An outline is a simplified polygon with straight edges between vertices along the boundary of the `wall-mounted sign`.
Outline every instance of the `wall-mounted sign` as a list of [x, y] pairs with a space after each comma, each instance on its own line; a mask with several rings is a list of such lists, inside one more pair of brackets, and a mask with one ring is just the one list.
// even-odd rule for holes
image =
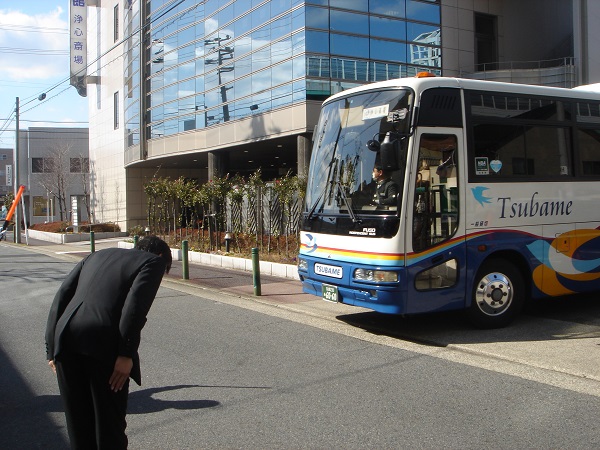
[[70, 24], [69, 28], [70, 36], [70, 84], [73, 85], [81, 96], [87, 96], [86, 82], [85, 79], [87, 72], [87, 6], [88, 0], [70, 0], [70, 7], [69, 12]]

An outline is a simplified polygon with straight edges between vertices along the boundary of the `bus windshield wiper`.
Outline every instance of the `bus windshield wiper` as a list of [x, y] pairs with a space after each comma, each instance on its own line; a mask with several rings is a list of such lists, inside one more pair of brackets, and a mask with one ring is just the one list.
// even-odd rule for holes
[[323, 198], [325, 193], [327, 189], [327, 184], [320, 194], [317, 199], [312, 206], [307, 216], [307, 220], [311, 220], [312, 219], [317, 207], [320, 203], [322, 198]]
[[351, 206], [348, 198], [345, 192], [345, 190], [341, 182], [339, 180], [335, 182], [337, 187], [338, 187], [338, 191], [342, 198], [350, 216], [353, 223], [359, 223], [362, 221], [356, 215]]

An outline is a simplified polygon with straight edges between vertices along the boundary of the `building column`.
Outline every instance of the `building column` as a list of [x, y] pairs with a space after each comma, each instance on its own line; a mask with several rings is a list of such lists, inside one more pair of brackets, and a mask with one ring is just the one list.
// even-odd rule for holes
[[307, 136], [301, 135], [297, 135], [297, 173], [300, 178], [307, 177], [308, 173], [309, 166], [311, 154], [311, 140]]
[[228, 160], [226, 152], [208, 152], [208, 181], [218, 177], [222, 177], [227, 174], [228, 166]]

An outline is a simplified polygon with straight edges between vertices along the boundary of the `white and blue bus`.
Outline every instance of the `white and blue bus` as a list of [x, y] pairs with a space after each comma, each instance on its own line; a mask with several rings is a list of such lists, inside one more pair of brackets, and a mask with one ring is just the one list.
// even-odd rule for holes
[[[486, 328], [505, 326], [518, 314], [525, 300], [600, 290], [600, 94], [579, 90], [429, 76], [410, 77], [365, 85], [332, 96], [324, 102], [314, 136], [301, 229], [301, 239], [298, 270], [305, 291], [328, 300], [394, 314], [410, 314], [463, 309], [475, 325]], [[380, 202], [372, 176], [376, 166], [397, 186], [394, 202]]]

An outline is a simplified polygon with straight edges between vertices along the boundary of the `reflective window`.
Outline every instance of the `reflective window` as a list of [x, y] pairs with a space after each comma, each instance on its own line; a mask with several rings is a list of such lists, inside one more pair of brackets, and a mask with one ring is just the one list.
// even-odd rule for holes
[[576, 137], [580, 163], [579, 174], [585, 176], [600, 176], [600, 130], [596, 129], [588, 129], [580, 128], [577, 132]]
[[340, 11], [331, 10], [330, 15], [330, 29], [334, 31], [350, 32], [351, 33], [362, 34], [369, 35], [369, 29], [368, 16], [363, 14], [358, 14]]
[[406, 40], [406, 22], [402, 20], [397, 20], [372, 16], [370, 18], [370, 35], [376, 37], [382, 37], [391, 39]]
[[252, 28], [257, 27], [269, 21], [270, 17], [270, 3], [266, 3], [256, 10], [252, 11]]
[[275, 40], [283, 36], [288, 34], [292, 32], [291, 21], [291, 15], [287, 14], [278, 19], [271, 23], [271, 40]]
[[304, 56], [300, 56], [293, 59], [293, 77], [294, 79], [304, 77], [306, 76], [306, 62]]
[[376, 1], [371, 1], [370, 4], [369, 10], [371, 13], [384, 15], [393, 17], [397, 17], [405, 18], [405, 0], [378, 0]]
[[271, 17], [274, 17], [290, 9], [291, 7], [291, 0], [272, 0], [270, 1], [271, 7]]
[[418, 42], [431, 45], [441, 45], [440, 32], [439, 26], [434, 26], [415, 23], [407, 22], [407, 40], [412, 41]]
[[271, 62], [274, 64], [280, 61], [289, 57], [292, 53], [292, 45], [291, 36], [284, 39], [274, 43], [271, 46]]
[[[247, 32], [252, 28], [251, 20], [251, 16], [252, 15], [248, 14], [239, 18], [234, 22], [234, 32], [236, 37], [241, 35]], [[234, 3], [237, 5], [238, 2]]]
[[329, 6], [334, 7], [354, 10], [367, 12], [369, 9], [369, 0], [329, 0]]
[[324, 8], [310, 7], [306, 7], [306, 27], [311, 28], [329, 29], [329, 10]]
[[271, 76], [273, 85], [276, 85], [288, 82], [293, 78], [293, 64], [291, 59], [285, 62], [272, 67], [272, 74]]
[[238, 17], [242, 15], [251, 10], [252, 5], [251, 0], [236, 0], [233, 5], [234, 7], [234, 13], [236, 17]]
[[[306, 51], [321, 53], [329, 53], [329, 44], [328, 33], [324, 32], [312, 31], [306, 31]], [[332, 49], [333, 47], [333, 41], [332, 43]]]
[[440, 8], [439, 4], [434, 4], [424, 3], [419, 1], [413, 0], [406, 0], [406, 17], [410, 19], [440, 24]]
[[296, 30], [305, 27], [305, 8], [300, 8], [292, 12], [292, 30]]
[[292, 84], [287, 84], [276, 88], [272, 89], [272, 108], [276, 108], [287, 105], [292, 103]]
[[297, 55], [305, 51], [305, 33], [304, 31], [302, 32], [296, 33], [292, 35], [292, 53], [293, 55]]
[[369, 58], [369, 39], [360, 37], [341, 35], [332, 33], [330, 34], [331, 44], [331, 54], [346, 55], [361, 58]]

